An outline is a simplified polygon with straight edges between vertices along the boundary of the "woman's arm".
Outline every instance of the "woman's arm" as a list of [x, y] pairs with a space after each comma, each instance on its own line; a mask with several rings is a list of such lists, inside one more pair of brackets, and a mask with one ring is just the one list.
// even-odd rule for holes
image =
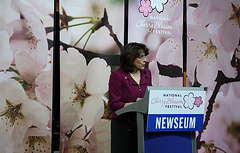
[[125, 102], [121, 102], [120, 100], [122, 96], [121, 82], [122, 80], [121, 75], [117, 72], [113, 72], [110, 77], [109, 84], [109, 106], [111, 110], [115, 112], [117, 110], [123, 108], [126, 103]]

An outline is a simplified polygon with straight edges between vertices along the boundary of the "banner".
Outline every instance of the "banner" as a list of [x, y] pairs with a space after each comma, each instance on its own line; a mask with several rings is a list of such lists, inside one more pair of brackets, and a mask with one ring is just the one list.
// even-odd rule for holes
[[127, 34], [128, 42], [137, 42], [144, 43], [150, 50], [148, 62], [149, 62], [148, 68], [152, 71], [152, 82], [154, 86], [164, 86], [183, 87], [183, 56], [182, 43], [183, 11], [183, 1], [174, 1], [176, 2], [165, 0], [129, 0], [128, 9], [128, 25]]
[[240, 121], [238, 113], [240, 106], [240, 82], [239, 84], [240, 77], [239, 73], [240, 69], [240, 49], [239, 39], [240, 34], [239, 21], [239, 9], [240, 1], [232, 0], [203, 0], [199, 1], [188, 1], [187, 6], [187, 36], [188, 40], [187, 45], [187, 72], [188, 86], [203, 87], [207, 87], [205, 117], [203, 131], [199, 131], [196, 136], [197, 148], [199, 153], [208, 152], [220, 152], [235, 153], [240, 151], [239, 132], [235, 130], [239, 128]]
[[83, 152], [110, 153], [111, 143], [111, 132], [110, 128], [111, 120], [111, 112], [108, 106], [108, 84], [111, 71], [115, 70], [119, 65], [119, 55], [123, 45], [124, 27], [124, 0], [61, 0], [60, 20], [61, 26], [60, 34], [61, 36], [60, 41], [61, 49], [60, 53], [61, 59], [60, 67], [61, 77], [61, 91], [60, 110], [61, 120], [60, 124], [61, 138], [62, 142], [60, 152], [68, 153]]
[[1, 127], [0, 138], [0, 153], [27, 152], [42, 152], [51, 153], [51, 147], [52, 128], [51, 120], [52, 99], [51, 94], [52, 90], [51, 51], [53, 38], [48, 28], [53, 26], [53, 19], [51, 16], [53, 13], [53, 1], [41, 0], [1, 0], [0, 5], [0, 73], [0, 123]]

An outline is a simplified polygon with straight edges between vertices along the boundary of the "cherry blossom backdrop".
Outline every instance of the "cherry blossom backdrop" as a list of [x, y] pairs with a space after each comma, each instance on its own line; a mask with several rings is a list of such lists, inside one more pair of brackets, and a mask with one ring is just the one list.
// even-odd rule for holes
[[183, 17], [183, 2], [179, 1], [174, 1], [160, 0], [162, 1], [153, 0], [149, 1], [139, 0], [135, 1], [129, 1], [128, 31], [128, 41], [131, 42], [135, 41], [145, 43], [150, 50], [149, 59], [148, 58], [149, 66], [150, 71], [151, 70], [152, 74], [153, 86], [176, 86], [180, 87], [183, 86], [183, 51], [182, 47]]
[[[235, 153], [240, 151], [239, 132], [239, 115], [238, 111], [240, 107], [240, 97], [239, 55], [239, 33], [240, 21], [239, 17], [240, 1], [234, 0], [190, 0], [186, 2], [187, 12], [187, 35], [183, 37], [187, 37], [187, 59], [186, 63], [187, 69], [187, 86], [201, 87], [205, 87], [207, 93], [204, 126], [204, 130], [196, 132], [197, 152], [226, 152]], [[128, 42], [137, 41], [145, 43], [150, 49], [149, 67], [153, 74], [153, 86], [183, 86], [182, 62], [183, 56], [182, 44], [183, 24], [183, 1], [171, 0], [166, 1], [142, 0], [137, 1], [130, 1], [129, 10], [129, 16]]]
[[240, 152], [240, 139], [239, 126], [240, 120], [238, 111], [240, 108], [240, 71], [239, 62], [240, 55], [239, 51], [240, 21], [239, 15], [240, 9], [240, 0], [189, 0], [187, 6], [188, 25], [187, 34], [188, 38], [187, 59], [187, 74], [189, 81], [189, 86], [197, 86], [206, 87], [207, 91], [206, 108], [204, 124], [204, 131], [197, 132], [197, 148], [200, 149], [199, 152], [220, 152], [235, 153]]
[[119, 56], [123, 45], [124, 27], [124, 0], [61, 0], [60, 26], [61, 44], [61, 64], [61, 97], [60, 112], [61, 143], [61, 147], [60, 151], [66, 153], [82, 152], [97, 153], [110, 153], [111, 140], [110, 121], [111, 113], [108, 107], [108, 84], [111, 71], [115, 70], [119, 65]]
[[28, 0], [24, 1], [16, 0], [0, 0], [0, 47], [0, 102], [0, 124], [1, 128], [0, 133], [0, 152], [3, 153], [10, 152], [8, 153], [39, 152], [51, 152], [51, 97], [51, 83], [51, 51], [50, 53], [51, 45], [47, 40], [53, 40], [50, 32], [48, 36], [45, 29], [48, 27], [53, 27], [53, 18], [48, 14], [53, 14], [53, 1], [34, 1]]
[[[110, 126], [111, 112], [108, 107], [108, 82], [111, 72], [119, 67], [119, 58], [124, 42], [143, 42], [150, 48], [150, 56], [148, 60], [148, 66], [152, 73], [154, 86], [183, 86], [183, 1], [179, 0], [74, 0], [61, 0], [60, 5], [61, 83], [60, 120], [61, 132], [60, 152], [64, 153], [79, 152], [89, 152], [106, 153], [110, 152]], [[51, 148], [52, 71], [53, 23], [53, 0], [0, 0], [0, 71], [0, 127], [0, 152], [50, 152]], [[240, 152], [239, 131], [240, 120], [238, 111], [240, 107], [239, 45], [240, 25], [239, 13], [240, 7], [240, 0], [188, 0], [187, 5], [187, 72], [187, 86], [205, 87], [207, 92], [205, 117], [204, 122], [204, 131], [195, 132], [198, 152], [224, 152], [233, 153]], [[128, 1], [128, 20], [124, 21], [124, 7]]]

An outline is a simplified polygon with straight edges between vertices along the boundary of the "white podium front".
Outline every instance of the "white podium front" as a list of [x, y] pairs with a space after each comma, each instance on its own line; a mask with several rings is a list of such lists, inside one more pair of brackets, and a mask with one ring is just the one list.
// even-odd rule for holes
[[[147, 88], [145, 95], [143, 99], [129, 106], [117, 111], [116, 114], [118, 115], [129, 112], [137, 112], [138, 140], [138, 152], [141, 153], [147, 152], [176, 153], [182, 152], [187, 153], [196, 153], [195, 132], [191, 131], [202, 131], [203, 126], [204, 110], [205, 96], [205, 92], [203, 88], [195, 87], [151, 87], [153, 86]], [[143, 121], [145, 115], [147, 118], [147, 123]]]

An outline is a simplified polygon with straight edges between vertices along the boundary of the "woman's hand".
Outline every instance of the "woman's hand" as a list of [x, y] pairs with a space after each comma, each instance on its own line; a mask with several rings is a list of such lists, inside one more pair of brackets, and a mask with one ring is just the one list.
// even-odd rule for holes
[[142, 98], [137, 98], [136, 102], [142, 100]]
[[126, 107], [134, 103], [135, 102], [128, 102], [130, 103], [125, 103], [124, 107]]
[[[126, 107], [134, 103], [135, 102], [128, 102], [130, 103], [125, 103], [124, 107]], [[137, 98], [136, 102], [142, 100], [142, 98]]]

